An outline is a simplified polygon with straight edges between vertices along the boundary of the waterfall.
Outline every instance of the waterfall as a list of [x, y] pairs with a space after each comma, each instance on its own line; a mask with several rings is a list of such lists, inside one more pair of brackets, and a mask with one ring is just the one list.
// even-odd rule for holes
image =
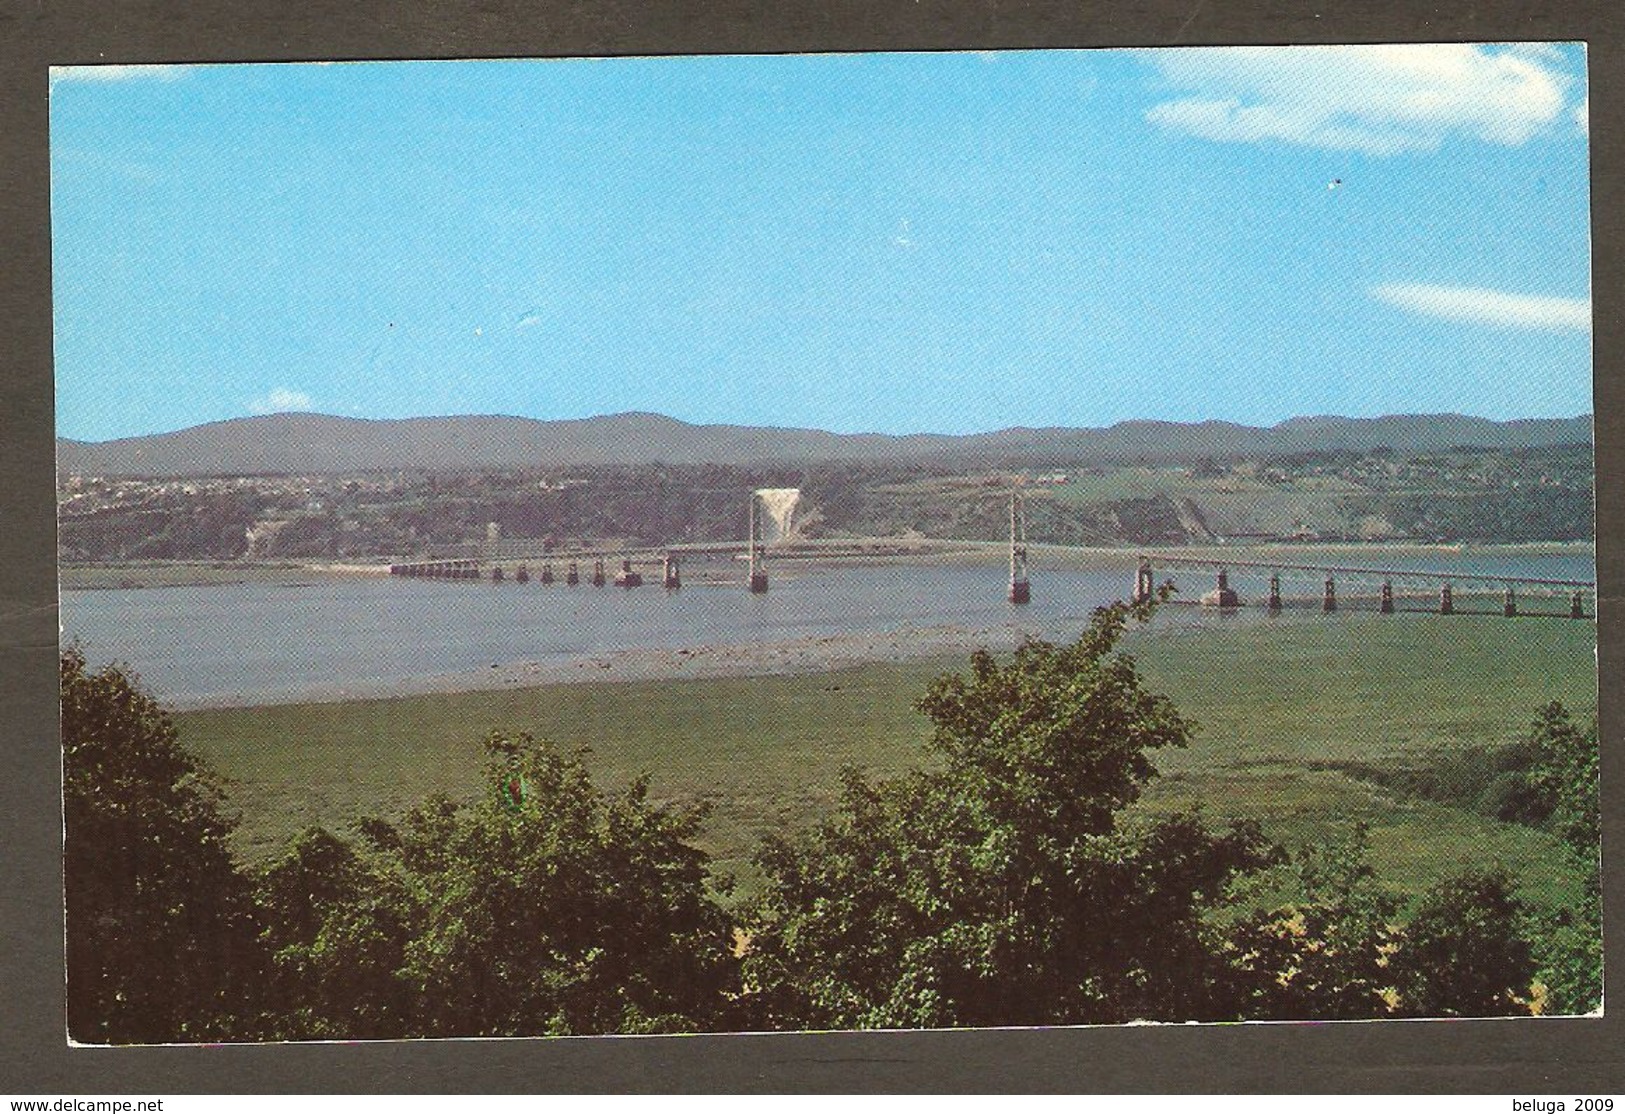
[[792, 531], [794, 514], [801, 495], [800, 488], [783, 488], [781, 489], [757, 489], [754, 494], [759, 500], [769, 520], [774, 524], [776, 531], [772, 536], [764, 537], [764, 541], [779, 541], [787, 537]]

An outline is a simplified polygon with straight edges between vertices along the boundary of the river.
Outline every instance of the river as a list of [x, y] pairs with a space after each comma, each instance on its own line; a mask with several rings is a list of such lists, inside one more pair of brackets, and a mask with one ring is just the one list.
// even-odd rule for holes
[[[689, 583], [673, 594], [655, 585], [631, 590], [577, 586], [369, 577], [326, 577], [299, 584], [258, 583], [130, 589], [70, 590], [61, 593], [63, 639], [80, 643], [93, 667], [114, 660], [130, 665], [150, 690], [177, 707], [285, 702], [318, 693], [383, 694], [398, 685], [520, 662], [556, 667], [622, 652], [782, 644], [949, 628], [994, 644], [1010, 644], [1023, 635], [1055, 639], [1075, 636], [1095, 607], [1123, 597], [1133, 585], [1133, 556], [1125, 555], [1120, 568], [1087, 570], [1034, 569], [1032, 603], [1018, 609], [1006, 601], [1006, 572], [996, 565], [892, 564], [795, 569], [777, 566], [769, 593], [751, 596], [740, 583]], [[1591, 554], [1477, 551], [1470, 554], [1437, 553], [1355, 560], [1340, 550], [1338, 564], [1557, 579], [1594, 579]], [[1267, 572], [1234, 572], [1229, 580], [1247, 602], [1261, 599]], [[1285, 574], [1282, 585], [1288, 596], [1318, 600], [1319, 582], [1312, 574]], [[1374, 587], [1355, 578], [1338, 589], [1341, 608], [1369, 606]], [[1182, 595], [1193, 598], [1212, 586], [1208, 574], [1179, 574]], [[1426, 606], [1426, 586], [1397, 584], [1403, 605]], [[1195, 608], [1175, 609], [1166, 621], [1198, 621]], [[1552, 610], [1565, 601], [1530, 599], [1530, 608]], [[1263, 612], [1254, 607], [1231, 621], [1249, 621]], [[1289, 560], [1313, 564], [1300, 552]]]

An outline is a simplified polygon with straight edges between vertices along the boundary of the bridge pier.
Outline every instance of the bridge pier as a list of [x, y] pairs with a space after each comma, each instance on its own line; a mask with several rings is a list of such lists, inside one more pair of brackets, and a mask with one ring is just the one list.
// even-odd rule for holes
[[665, 588], [670, 591], [679, 589], [681, 585], [680, 580], [678, 559], [675, 554], [668, 553], [665, 557], [663, 579]]
[[1440, 592], [1439, 613], [1442, 615], [1448, 615], [1453, 614], [1453, 598], [1451, 584], [1445, 583], [1442, 587]]
[[1503, 610], [1504, 617], [1515, 617], [1517, 614], [1517, 609], [1514, 589], [1510, 584], [1505, 588]]
[[1272, 613], [1279, 613], [1282, 609], [1282, 602], [1280, 592], [1280, 579], [1278, 574], [1271, 574], [1269, 585], [1268, 610]]
[[551, 585], [554, 581], [554, 575], [551, 563], [544, 563], [541, 570], [540, 578], [540, 582], [545, 585]]
[[1218, 607], [1222, 609], [1233, 609], [1239, 606], [1239, 598], [1236, 592], [1228, 586], [1227, 569], [1221, 569], [1217, 575], [1216, 586], [1214, 590], [1202, 596], [1200, 601], [1203, 606]]
[[633, 570], [630, 558], [623, 558], [620, 572], [615, 579], [615, 586], [627, 589], [638, 587], [642, 585], [642, 578], [640, 574]]
[[1385, 580], [1382, 585], [1381, 590], [1380, 613], [1385, 614], [1393, 614], [1394, 608], [1393, 588], [1390, 581]]
[[515, 577], [516, 582], [521, 583], [528, 583], [530, 578], [527, 566], [523, 565], [519, 565], [516, 570]]
[[568, 586], [575, 586], [579, 584], [580, 578], [577, 562], [571, 560], [567, 567], [566, 577], [565, 581]]
[[602, 557], [595, 560], [591, 582], [593, 587], [600, 588], [604, 587], [607, 582], [605, 572], [605, 566]]
[[504, 579], [504, 569], [499, 565], [494, 565], [492, 569], [491, 579], [493, 583], [501, 583]]
[[1327, 577], [1324, 584], [1323, 605], [1323, 612], [1328, 613], [1334, 612], [1337, 606], [1336, 601], [1334, 578]]
[[1583, 596], [1582, 592], [1576, 591], [1573, 595], [1571, 602], [1570, 615], [1571, 619], [1582, 619], [1586, 618]]

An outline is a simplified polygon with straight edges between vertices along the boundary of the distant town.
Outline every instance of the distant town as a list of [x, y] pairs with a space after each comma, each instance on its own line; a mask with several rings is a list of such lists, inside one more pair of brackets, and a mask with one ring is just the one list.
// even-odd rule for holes
[[1512, 450], [1470, 449], [1404, 454], [1387, 450], [1310, 452], [1144, 465], [1053, 462], [1043, 467], [975, 469], [949, 462], [830, 462], [809, 464], [477, 469], [156, 478], [64, 474], [59, 480], [60, 556], [64, 561], [373, 559], [443, 550], [486, 538], [493, 523], [503, 537], [536, 539], [546, 547], [624, 542], [646, 545], [738, 539], [745, 531], [742, 491], [775, 484], [803, 489], [798, 531], [805, 538], [906, 536], [989, 541], [1005, 537], [1008, 493], [1024, 490], [1032, 540], [1071, 545], [1221, 544], [1268, 541], [1504, 543], [1589, 540], [1593, 537], [1592, 449], [1590, 444]]

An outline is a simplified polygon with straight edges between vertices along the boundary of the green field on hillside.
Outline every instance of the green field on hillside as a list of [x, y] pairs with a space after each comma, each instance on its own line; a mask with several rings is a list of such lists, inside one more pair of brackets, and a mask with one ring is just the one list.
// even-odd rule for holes
[[[1164, 615], [1126, 642], [1154, 686], [1199, 726], [1191, 748], [1155, 758], [1162, 773], [1142, 807], [1161, 810], [1200, 802], [1210, 818], [1257, 816], [1272, 836], [1290, 845], [1347, 832], [1359, 820], [1372, 825], [1372, 859], [1389, 886], [1412, 894], [1465, 866], [1503, 863], [1518, 875], [1526, 896], [1543, 904], [1567, 903], [1576, 890], [1556, 840], [1544, 833], [1408, 794], [1344, 772], [1355, 763], [1378, 767], [1427, 763], [1443, 753], [1510, 744], [1524, 736], [1538, 706], [1555, 699], [1588, 712], [1595, 704], [1594, 624], [1565, 620], [1349, 614], [1287, 617], [1280, 622], [1204, 620], [1196, 626]], [[188, 712], [176, 716], [182, 740], [222, 774], [243, 821], [238, 849], [247, 859], [265, 858], [290, 836], [316, 822], [344, 830], [361, 814], [396, 815], [435, 790], [463, 796], [479, 789], [480, 741], [490, 729], [521, 730], [593, 751], [588, 761], [601, 785], [614, 785], [649, 770], [655, 797], [708, 801], [714, 808], [703, 842], [722, 868], [751, 883], [750, 853], [761, 835], [812, 822], [831, 803], [842, 764], [888, 775], [920, 762], [929, 724], [910, 707], [933, 675], [965, 665], [956, 660], [869, 665], [809, 676], [576, 685], [340, 703]]]

